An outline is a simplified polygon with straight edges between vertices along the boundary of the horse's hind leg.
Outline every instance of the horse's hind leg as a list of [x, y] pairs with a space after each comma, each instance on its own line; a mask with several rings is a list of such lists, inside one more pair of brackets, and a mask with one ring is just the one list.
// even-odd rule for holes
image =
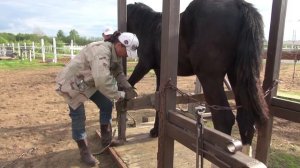
[[232, 126], [234, 125], [235, 119], [234, 115], [233, 115], [232, 111], [225, 108], [222, 109], [222, 107], [229, 107], [229, 105], [223, 86], [223, 82], [224, 78], [222, 77], [219, 78], [205, 77], [202, 76], [200, 79], [201, 84], [202, 84], [206, 102], [209, 106], [218, 105], [216, 106], [221, 108], [220, 109], [210, 108], [212, 116], [212, 120], [214, 125], [214, 128], [220, 131], [229, 135], [231, 134]]
[[241, 138], [243, 146], [243, 153], [248, 154], [246, 155], [252, 156], [252, 151], [251, 146], [255, 131], [254, 125], [254, 121], [250, 121], [248, 115], [249, 112], [246, 111], [241, 108], [242, 109], [238, 109], [237, 114], [236, 120], [237, 120], [238, 125]]
[[[238, 125], [241, 139], [243, 146], [243, 153], [244, 153], [250, 156], [252, 155], [251, 146], [255, 131], [254, 124], [254, 120], [248, 115], [252, 113], [250, 113], [241, 107], [237, 109], [237, 114], [236, 118]], [[228, 79], [229, 79], [233, 90], [235, 95], [236, 106], [241, 106], [240, 99], [237, 93], [236, 92], [236, 85], [235, 87], [236, 80], [233, 75], [229, 72], [228, 75]]]

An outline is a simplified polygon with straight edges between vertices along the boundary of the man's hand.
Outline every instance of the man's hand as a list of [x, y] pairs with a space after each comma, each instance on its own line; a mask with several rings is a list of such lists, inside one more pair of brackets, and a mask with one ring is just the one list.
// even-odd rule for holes
[[137, 92], [131, 87], [126, 89], [125, 90], [125, 100], [129, 100], [134, 98], [138, 96]]

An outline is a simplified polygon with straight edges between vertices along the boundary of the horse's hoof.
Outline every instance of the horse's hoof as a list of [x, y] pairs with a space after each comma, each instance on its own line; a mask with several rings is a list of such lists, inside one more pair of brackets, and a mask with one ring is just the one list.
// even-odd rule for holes
[[150, 131], [150, 137], [154, 138], [158, 137], [158, 130], [154, 128], [153, 127]]

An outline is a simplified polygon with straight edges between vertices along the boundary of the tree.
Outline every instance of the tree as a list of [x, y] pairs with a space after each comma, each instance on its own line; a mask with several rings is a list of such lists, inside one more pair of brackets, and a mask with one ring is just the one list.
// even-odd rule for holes
[[58, 38], [56, 39], [62, 41], [66, 43], [66, 39], [67, 41], [65, 34], [64, 36], [64, 32], [62, 30], [58, 30], [56, 38]]
[[26, 41], [30, 41], [39, 42], [42, 37], [46, 37], [45, 36], [41, 36], [36, 34], [24, 34], [18, 33], [15, 38], [17, 39], [15, 40], [19, 42]]
[[74, 42], [80, 38], [79, 33], [74, 29], [72, 29], [69, 33], [69, 38], [67, 39], [71, 40], [75, 41]]
[[4, 37], [0, 36], [0, 44], [4, 43], [8, 43], [8, 42]]
[[0, 37], [1, 37], [9, 42], [15, 42], [16, 40], [16, 38], [14, 34], [10, 33], [0, 33]]

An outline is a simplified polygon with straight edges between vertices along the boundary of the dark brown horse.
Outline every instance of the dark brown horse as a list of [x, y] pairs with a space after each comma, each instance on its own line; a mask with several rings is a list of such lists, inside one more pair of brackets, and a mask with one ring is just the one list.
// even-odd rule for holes
[[[193, 0], [181, 15], [180, 24], [179, 50], [178, 65], [178, 75], [183, 76], [196, 75], [202, 84], [206, 101], [208, 105], [214, 105], [230, 107], [223, 86], [224, 76], [227, 74], [235, 96], [236, 105], [241, 107], [237, 110], [236, 119], [239, 127], [242, 143], [251, 145], [255, 130], [254, 125], [259, 125], [267, 119], [268, 110], [264, 98], [259, 78], [261, 61], [261, 54], [264, 38], [262, 17], [252, 5], [242, 0], [228, 0], [224, 1], [216, 0]], [[127, 30], [134, 33], [138, 36], [140, 43], [138, 51], [139, 61], [132, 74], [129, 79], [130, 84], [135, 85], [149, 70], [154, 69], [157, 77], [157, 89], [158, 91], [160, 79], [161, 25], [162, 14], [154, 11], [149, 7], [141, 3], [136, 3], [127, 5]], [[225, 133], [230, 134], [235, 121], [235, 116], [231, 110], [225, 108], [222, 110], [211, 109], [214, 128]], [[150, 132], [151, 136], [156, 137], [158, 134], [158, 116], [156, 113], [156, 119], [154, 127]]]

